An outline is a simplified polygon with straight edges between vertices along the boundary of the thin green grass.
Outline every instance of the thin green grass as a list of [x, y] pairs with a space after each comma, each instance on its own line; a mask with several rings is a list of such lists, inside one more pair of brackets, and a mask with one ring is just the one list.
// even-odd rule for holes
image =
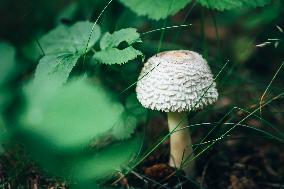
[[168, 26], [156, 29], [141, 33], [142, 36], [148, 34], [155, 32], [161, 31], [164, 30], [172, 29], [186, 27], [192, 26], [192, 24], [182, 24], [180, 25]]
[[105, 7], [103, 8], [99, 15], [96, 19], [91, 29], [86, 45], [84, 54], [83, 59], [83, 66], [84, 66], [86, 58], [87, 51], [88, 49], [89, 43], [93, 34], [95, 28], [95, 24], [96, 25], [98, 21], [101, 17], [104, 12], [109, 6], [112, 2], [114, 0], [109, 0]]
[[[191, 7], [190, 7], [186, 13], [186, 14], [182, 21], [182, 25], [185, 24], [185, 23], [188, 18], [190, 14], [197, 4], [196, 0], [195, 3], [194, 1]], [[178, 29], [175, 35], [172, 40], [172, 43], [176, 43], [179, 36], [180, 36], [181, 30], [180, 28], [179, 31]]]
[[282, 68], [284, 64], [284, 60], [281, 65], [279, 67], [276, 72], [273, 76], [271, 80], [267, 86], [261, 97], [259, 102], [260, 110], [260, 116], [262, 112], [262, 106], [263, 100], [267, 92], [275, 79], [279, 73]]
[[[240, 124], [243, 122], [251, 116], [253, 116], [252, 115], [265, 122], [267, 125], [268, 126], [273, 129], [277, 131], [276, 132], [281, 134], [281, 137], [278, 137], [275, 133], [274, 135], [263, 130], [247, 126], [245, 127], [255, 130], [271, 137], [281, 142], [283, 142], [284, 140], [283, 134], [280, 130], [275, 127], [270, 123], [264, 119], [259, 116], [255, 114], [257, 109], [258, 111], [261, 107], [260, 105], [258, 108], [251, 112], [248, 111], [238, 107], [233, 107], [230, 111], [225, 114], [201, 141], [200, 143], [203, 143], [208, 137], [216, 128], [217, 126], [221, 126], [220, 123], [228, 125], [231, 125], [227, 123], [222, 123], [229, 115], [233, 114], [233, 112], [237, 110], [241, 110], [248, 114], [248, 116], [247, 116], [239, 122], [233, 125], [233, 127], [232, 127], [215, 140], [212, 144], [212, 145], [221, 140], [232, 130], [236, 127], [238, 126], [242, 127], [246, 126], [244, 124]], [[267, 105], [273, 101], [279, 99], [277, 98], [283, 97], [284, 93], [281, 94], [275, 97], [271, 100], [262, 105], [264, 106]], [[196, 150], [197, 152], [197, 148], [196, 147], [193, 151], [193, 154], [183, 161], [185, 162], [189, 160], [191, 156], [193, 155]], [[205, 149], [209, 149], [211, 146], [210, 144], [210, 146]], [[203, 153], [206, 151], [202, 150], [202, 154]], [[190, 161], [192, 161], [196, 158], [194, 158]]]
[[[162, 30], [160, 37], [158, 46], [156, 54], [157, 53], [159, 53], [162, 46], [162, 43], [164, 39], [165, 34], [165, 30]], [[170, 6], [168, 8], [167, 13], [169, 13], [172, 7], [174, 0], [172, 0]], [[164, 22], [164, 26], [163, 27], [165, 28], [167, 26], [168, 18], [166, 18]]]
[[[245, 120], [250, 116], [248, 116], [245, 118], [228, 130], [222, 135], [213, 141], [208, 147], [203, 150], [196, 156], [192, 158], [191, 157], [195, 152], [196, 150], [197, 152], [198, 147], [197, 147], [193, 149], [193, 153], [191, 154], [184, 160], [183, 161], [181, 165], [181, 169], [187, 163], [189, 163], [194, 160], [203, 153], [207, 151], [210, 148], [217, 142], [223, 138], [229, 133], [230, 133], [232, 129], [239, 125]], [[221, 125], [224, 120], [227, 116], [232, 113], [232, 111], [237, 107], [235, 107], [232, 109], [233, 110], [228, 112], [229, 114], [227, 114], [220, 120], [218, 124], [215, 125], [201, 141], [201, 143], [209, 136], [210, 136], [217, 127]], [[218, 28], [216, 22], [216, 20], [214, 14], [212, 14], [213, 21], [215, 29], [218, 47], [218, 58], [220, 55], [220, 38], [218, 32]], [[269, 84], [266, 89], [268, 90], [268, 89], [275, 78], [279, 72], [282, 67], [284, 62], [283, 62], [279, 68], [274, 75], [270, 83]], [[278, 131], [281, 131], [275, 127], [270, 127], [277, 131], [283, 136], [283, 133]], [[279, 139], [277, 136], [273, 135], [270, 134], [270, 138], [271, 136], [275, 138], [276, 138], [282, 142], [283, 140], [284, 139]], [[260, 100], [260, 105], [258, 109], [261, 111], [261, 107], [262, 107], [261, 101]], [[267, 125], [271, 126], [271, 124], [269, 124]], [[268, 135], [268, 134], [266, 131], [265, 133]], [[263, 105], [267, 105], [267, 103]], [[233, 69], [232, 67], [231, 71]], [[248, 114], [251, 115], [251, 113]], [[254, 113], [255, 109], [253, 112]]]
[[[257, 108], [250, 113], [244, 118], [242, 119], [230, 128], [219, 137], [219, 139], [213, 142], [200, 152], [194, 157], [192, 159], [191, 158], [189, 162], [195, 160], [197, 158], [219, 141], [221, 140], [233, 130], [238, 126], [242, 124], [245, 121], [252, 115], [256, 113], [256, 112], [260, 110], [260, 107]], [[262, 106], [263, 107], [269, 104], [274, 101], [284, 97], [284, 93], [281, 93], [279, 94], [273, 98], [265, 102]], [[232, 111], [234, 109], [233, 107]], [[182, 165], [184, 165], [183, 163]]]
[[[253, 131], [267, 137], [268, 138], [270, 138], [282, 143], [284, 143], [284, 137], [280, 137], [276, 135], [278, 134], [271, 134], [270, 132], [266, 131], [263, 129], [256, 128], [256, 127], [244, 124], [238, 124], [238, 127], [245, 128]], [[219, 124], [219, 122], [215, 122], [213, 123], [207, 122], [209, 123], [200, 123], [194, 124], [180, 128], [174, 132], [178, 132], [184, 129], [197, 128], [210, 127], [214, 125]], [[193, 144], [193, 146], [199, 146], [199, 145], [211, 143], [211, 141], [217, 140], [219, 139], [212, 139], [214, 140], [210, 140]], [[226, 126], [229, 125], [235, 125], [238, 123], [230, 123], [226, 122], [222, 124]], [[226, 136], [230, 136], [232, 135], [228, 135]], [[252, 115], [255, 116], [256, 118], [256, 115]]]
[[214, 26], [216, 38], [217, 44], [217, 61], [218, 63], [222, 61], [220, 60], [224, 59], [222, 58], [221, 47], [221, 42], [218, 28], [217, 21], [215, 17], [215, 15], [213, 11], [214, 10], [210, 10], [211, 15]]

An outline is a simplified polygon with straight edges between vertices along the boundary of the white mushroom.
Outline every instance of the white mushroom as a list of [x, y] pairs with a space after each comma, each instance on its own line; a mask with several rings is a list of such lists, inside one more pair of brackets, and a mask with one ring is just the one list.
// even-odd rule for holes
[[[187, 118], [186, 119], [187, 112], [201, 109], [205, 106], [214, 103], [218, 97], [218, 93], [216, 89], [216, 84], [213, 79], [211, 71], [205, 59], [203, 59], [201, 55], [195, 52], [186, 50], [175, 50], [160, 53], [150, 58], [145, 64], [140, 74], [137, 84], [136, 90], [138, 99], [143, 106], [149, 109], [167, 112], [168, 118], [168, 126], [170, 132], [188, 125]], [[190, 134], [188, 129], [183, 129], [170, 135], [170, 150], [171, 156], [169, 164], [174, 167], [180, 167], [184, 158], [189, 157], [192, 153], [192, 144]], [[181, 167], [187, 175], [191, 175], [193, 170], [193, 161]]]

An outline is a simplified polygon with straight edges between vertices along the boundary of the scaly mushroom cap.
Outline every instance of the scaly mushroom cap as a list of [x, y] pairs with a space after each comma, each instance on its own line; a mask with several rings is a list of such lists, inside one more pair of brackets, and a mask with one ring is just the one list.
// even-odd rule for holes
[[168, 51], [160, 53], [152, 57], [145, 63], [138, 80], [136, 90], [138, 99], [144, 107], [165, 112], [175, 112], [190, 111], [203, 108], [205, 106], [213, 103], [218, 99], [218, 94], [214, 80], [210, 69], [205, 59], [203, 59], [201, 55], [195, 52], [186, 50], [177, 50], [173, 51]]

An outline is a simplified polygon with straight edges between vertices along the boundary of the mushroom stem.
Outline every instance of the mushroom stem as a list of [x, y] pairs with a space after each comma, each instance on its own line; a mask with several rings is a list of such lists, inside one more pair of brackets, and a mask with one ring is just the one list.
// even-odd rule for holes
[[172, 133], [170, 137], [170, 158], [169, 165], [173, 167], [180, 168], [182, 164], [182, 168], [185, 172], [187, 176], [192, 176], [194, 173], [194, 163], [193, 161], [184, 163], [184, 159], [189, 157], [193, 155], [191, 136], [190, 135], [189, 129], [184, 129], [177, 131], [179, 129], [183, 127], [188, 126], [188, 122], [186, 118], [186, 113], [184, 112], [169, 112], [167, 113], [168, 117], [168, 124], [169, 130], [170, 132], [174, 130], [178, 132], [176, 132]]

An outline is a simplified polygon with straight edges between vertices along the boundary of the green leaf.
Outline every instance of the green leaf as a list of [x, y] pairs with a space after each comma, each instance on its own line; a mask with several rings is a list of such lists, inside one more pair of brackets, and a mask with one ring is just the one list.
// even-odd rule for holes
[[217, 0], [219, 1], [213, 0], [197, 0], [201, 5], [206, 7], [209, 8], [220, 10], [220, 11], [233, 9], [238, 8], [254, 8], [263, 6], [268, 4], [272, 1], [270, 0]]
[[122, 29], [111, 34], [107, 32], [102, 38], [100, 42], [100, 48], [103, 50], [107, 49], [105, 48], [117, 47], [120, 43], [124, 41], [127, 42], [128, 45], [131, 45], [136, 42], [141, 41], [140, 36], [140, 35], [135, 28], [125, 28], [127, 29]]
[[134, 59], [139, 56], [143, 56], [142, 52], [133, 48], [134, 47], [130, 46], [122, 50], [120, 50], [116, 48], [108, 48], [108, 49], [97, 52], [96, 51], [95, 55], [92, 57], [96, 60], [102, 63], [109, 64], [122, 64]]
[[70, 27], [62, 25], [58, 26], [58, 27], [51, 31], [40, 39], [40, 43], [45, 53], [45, 54], [58, 53], [66, 53], [79, 54], [81, 55], [85, 53], [86, 47], [88, 40], [89, 40], [88, 46], [87, 49], [88, 50], [92, 47], [99, 38], [100, 36], [100, 28], [96, 25], [95, 24], [94, 29], [91, 37], [90, 40], [89, 39], [91, 32], [93, 25], [93, 23], [89, 22], [78, 22], [76, 23]]
[[242, 0], [243, 4], [244, 7], [251, 8], [262, 7], [272, 2], [270, 1], [272, 0], [253, 0], [249, 1], [245, 0]]
[[119, 140], [124, 140], [130, 138], [131, 136], [134, 132], [136, 128], [138, 122], [136, 117], [129, 115], [126, 113], [124, 113], [124, 114], [121, 118], [115, 125], [111, 130], [110, 132], [114, 139]]
[[80, 56], [76, 54], [75, 55], [71, 54], [50, 54], [52, 55], [47, 55], [42, 58], [39, 63], [36, 69], [34, 82], [35, 82], [40, 85], [43, 80], [50, 79], [56, 79], [60, 83], [65, 83], [67, 80], [70, 73], [77, 62]]
[[134, 132], [138, 124], [138, 122], [137, 117], [138, 117], [140, 122], [142, 121], [146, 121], [147, 115], [147, 109], [141, 106], [141, 105], [137, 99], [136, 94], [137, 93], [131, 93], [127, 98], [125, 104], [125, 109], [123, 115], [118, 123], [112, 128], [110, 132], [113, 136], [115, 139], [122, 140], [130, 138]]
[[[65, 83], [70, 73], [80, 57], [93, 46], [100, 36], [100, 29], [96, 24], [95, 26], [90, 22], [78, 22], [70, 27], [61, 25], [41, 38], [40, 42], [45, 53], [45, 55], [40, 61], [36, 70], [35, 77], [35, 82], [41, 81], [45, 79], [57, 78], [60, 84]], [[91, 37], [90, 36], [92, 30], [92, 26], [94, 30]], [[86, 49], [87, 42], [89, 47]]]
[[15, 58], [15, 52], [16, 54], [14, 47], [7, 43], [2, 43], [4, 42], [0, 43], [0, 80], [0, 86], [4, 84], [11, 75], [14, 67], [16, 63]]
[[89, 145], [93, 138], [104, 133], [112, 128], [116, 122], [120, 119], [123, 107], [120, 103], [111, 101], [106, 92], [100, 86], [91, 86], [82, 79], [79, 80], [71, 82], [64, 86], [58, 87], [57, 82], [58, 81], [46, 80], [42, 84], [42, 86], [39, 91], [38, 88], [31, 84], [26, 90], [27, 108], [21, 119], [21, 126], [19, 130], [25, 133], [26, 138], [31, 138], [34, 136], [39, 136], [40, 141], [33, 141], [37, 143], [44, 142], [49, 143], [50, 148], [59, 151], [67, 151], [80, 150]]
[[187, 4], [191, 2], [191, 0], [118, 0], [122, 3], [127, 7], [131, 9], [134, 12], [141, 16], [146, 16], [150, 18], [151, 19], [158, 20], [163, 19], [178, 12], [180, 10], [184, 8]]
[[[138, 56], [143, 56], [143, 53], [131, 46], [132, 45], [137, 42], [141, 42], [140, 35], [135, 28], [125, 28], [127, 29], [122, 29], [113, 33], [114, 34], [107, 33], [103, 36], [100, 42], [100, 45], [101, 51], [96, 52], [93, 57], [96, 61], [100, 63], [111, 64], [122, 64], [134, 59]], [[128, 46], [128, 47], [125, 48], [121, 50], [117, 48], [122, 42], [126, 42]]]

